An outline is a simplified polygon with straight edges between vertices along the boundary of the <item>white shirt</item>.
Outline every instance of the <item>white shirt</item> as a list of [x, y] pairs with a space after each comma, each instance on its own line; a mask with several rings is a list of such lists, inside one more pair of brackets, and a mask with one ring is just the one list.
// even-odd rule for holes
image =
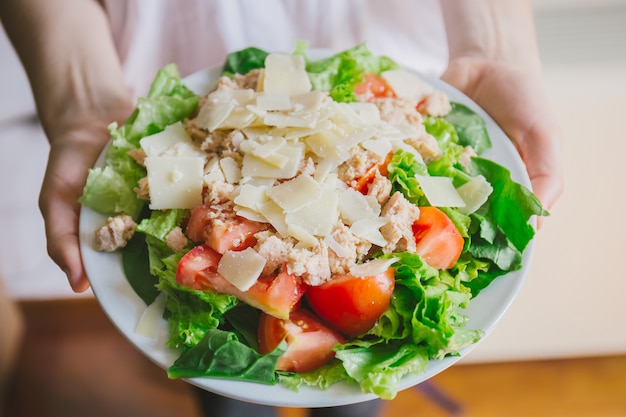
[[294, 49], [296, 40], [307, 40], [312, 48], [323, 48], [338, 52], [365, 41], [372, 53], [386, 55], [403, 65], [430, 75], [439, 76], [445, 68], [447, 60], [446, 38], [438, 0], [187, 0], [180, 2], [169, 0], [104, 0], [110, 19], [114, 41], [123, 63], [125, 79], [136, 95], [144, 95], [157, 70], [168, 63], [175, 62], [183, 76], [211, 66], [222, 65], [227, 54], [251, 46], [255, 46], [269, 51], [290, 52]]

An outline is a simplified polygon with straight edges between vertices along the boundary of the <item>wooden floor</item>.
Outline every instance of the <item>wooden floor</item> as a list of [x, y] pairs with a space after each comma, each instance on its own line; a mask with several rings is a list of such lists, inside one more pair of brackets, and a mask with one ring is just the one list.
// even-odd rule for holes
[[[92, 298], [77, 301], [29, 302], [21, 304], [27, 328], [20, 359], [9, 396], [7, 409], [2, 416], [13, 417], [109, 417], [113, 416], [150, 417], [172, 416], [201, 417], [190, 387], [185, 382], [169, 380], [162, 370], [147, 360], [120, 336]], [[626, 356], [589, 358], [572, 360], [474, 365], [457, 365], [431, 379], [427, 385], [401, 392], [394, 401], [386, 402], [383, 417], [438, 416], [523, 417], [626, 417]], [[305, 410], [283, 409], [277, 414], [281, 417], [301, 417], [306, 415]]]

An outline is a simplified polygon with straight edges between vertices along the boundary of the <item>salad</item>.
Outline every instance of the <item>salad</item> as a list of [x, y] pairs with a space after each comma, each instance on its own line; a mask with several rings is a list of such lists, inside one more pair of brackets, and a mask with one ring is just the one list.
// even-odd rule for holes
[[492, 146], [483, 119], [464, 104], [456, 103], [386, 57], [375, 56], [363, 44], [320, 60], [309, 60], [305, 43], [299, 43], [293, 54], [275, 54], [252, 47], [228, 55], [216, 87], [200, 97], [186, 87], [172, 63], [158, 73], [147, 96], [138, 100], [135, 111], [123, 125], [110, 125], [112, 139], [102, 166], [91, 169], [80, 203], [110, 218], [95, 233], [98, 250], [121, 251], [124, 271], [130, 285], [153, 313], [165, 318], [169, 328], [168, 346], [180, 353], [167, 372], [171, 378], [211, 377], [235, 379], [291, 387], [311, 386], [324, 389], [340, 381], [357, 384], [363, 392], [391, 400], [403, 376], [423, 372], [431, 359], [443, 359], [480, 340], [483, 330], [467, 328], [463, 309], [495, 279], [522, 267], [522, 253], [535, 234], [530, 217], [548, 214], [530, 190], [512, 180], [509, 170], [479, 155]]

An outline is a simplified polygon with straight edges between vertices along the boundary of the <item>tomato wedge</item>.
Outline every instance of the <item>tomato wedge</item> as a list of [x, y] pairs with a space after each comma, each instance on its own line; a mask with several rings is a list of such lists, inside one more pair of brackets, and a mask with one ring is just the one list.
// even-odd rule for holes
[[324, 325], [311, 313], [302, 308], [291, 313], [289, 320], [282, 320], [266, 314], [261, 314], [258, 331], [259, 347], [260, 353], [270, 353], [282, 340], [286, 340], [288, 346], [286, 352], [278, 359], [277, 369], [287, 371], [301, 373], [311, 371], [320, 367], [335, 357], [334, 346], [345, 342], [341, 335]]
[[355, 94], [363, 96], [364, 95], [370, 100], [377, 98], [384, 98], [386, 97], [391, 98], [396, 97], [396, 93], [394, 91], [384, 78], [374, 73], [369, 73], [364, 76], [364, 81], [356, 85], [354, 90]]
[[229, 250], [242, 250], [254, 245], [257, 242], [253, 235], [268, 228], [267, 224], [253, 221], [234, 215], [226, 221], [217, 220], [208, 214], [214, 209], [207, 205], [198, 206], [193, 209], [186, 229], [186, 233], [189, 238], [196, 242], [203, 242], [220, 254], [222, 254]]
[[221, 255], [208, 246], [203, 244], [195, 247], [183, 256], [179, 262], [176, 277], [178, 283], [189, 288], [197, 290], [216, 292], [235, 296], [242, 301], [271, 315], [281, 318], [288, 318], [291, 311], [297, 307], [306, 290], [306, 286], [300, 278], [286, 272], [282, 272], [273, 277], [261, 277], [248, 291], [242, 291], [233, 285], [217, 272], [217, 268]]
[[312, 309], [330, 326], [346, 336], [354, 337], [369, 331], [389, 305], [395, 284], [393, 267], [384, 272], [376, 275], [361, 277], [356, 277], [349, 274], [339, 275], [319, 286], [310, 287], [307, 292], [307, 300]]
[[412, 227], [416, 242], [416, 253], [423, 257], [428, 264], [438, 269], [447, 269], [452, 267], [458, 259], [464, 247], [464, 240], [455, 225], [445, 213], [436, 207], [425, 206], [420, 208], [420, 213], [419, 217]]

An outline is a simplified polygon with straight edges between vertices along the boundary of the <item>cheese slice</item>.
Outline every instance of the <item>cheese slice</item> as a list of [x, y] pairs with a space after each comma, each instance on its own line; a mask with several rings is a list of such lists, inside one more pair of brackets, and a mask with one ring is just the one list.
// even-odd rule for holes
[[217, 272], [241, 291], [247, 291], [256, 283], [264, 268], [267, 260], [253, 249], [249, 247], [241, 251], [226, 251], [220, 259], [217, 268]]
[[338, 208], [342, 218], [347, 225], [351, 225], [356, 222], [363, 219], [372, 219], [377, 218], [380, 212], [380, 206], [374, 197], [364, 195], [352, 188], [347, 188], [340, 193]]
[[298, 210], [320, 198], [323, 191], [322, 186], [310, 176], [306, 174], [302, 174], [293, 179], [282, 183], [273, 187], [267, 191], [267, 196], [283, 209], [287, 213]]
[[198, 127], [203, 128], [211, 132], [221, 126], [238, 104], [237, 103], [232, 94], [227, 90], [216, 90], [216, 91], [208, 95], [206, 102], [201, 107], [195, 120]]
[[415, 175], [424, 194], [430, 204], [437, 207], [461, 207], [465, 206], [465, 201], [461, 197], [455, 188], [452, 183], [452, 178], [448, 177], [434, 176], [425, 176]]
[[468, 182], [457, 188], [457, 191], [465, 203], [465, 206], [459, 208], [459, 211], [465, 214], [471, 214], [483, 205], [487, 200], [493, 189], [490, 183], [481, 175], [474, 177]]
[[158, 133], [144, 137], [140, 141], [140, 145], [147, 156], [163, 156], [167, 155], [174, 156], [202, 156], [201, 151], [194, 145], [192, 140], [180, 121], [171, 125], [166, 126], [164, 130]]
[[263, 91], [266, 93], [290, 96], [296, 96], [311, 91], [311, 83], [305, 69], [305, 61], [303, 56], [299, 55], [269, 54], [265, 60], [265, 67], [263, 80]]
[[154, 210], [161, 209], [174, 209], [178, 208], [189, 209], [202, 204], [202, 194], [204, 171], [204, 158], [198, 157], [174, 157], [165, 156], [161, 157], [146, 157], [145, 162], [150, 193], [150, 209]]
[[378, 258], [361, 264], [357, 264], [353, 265], [350, 269], [350, 274], [357, 277], [363, 277], [377, 275], [383, 273], [389, 269], [389, 267], [399, 260], [399, 258]]
[[398, 97], [403, 97], [411, 99], [418, 102], [424, 97], [430, 94], [434, 91], [433, 87], [431, 86], [414, 73], [401, 69], [395, 69], [382, 72], [381, 76], [389, 85], [394, 91]]

